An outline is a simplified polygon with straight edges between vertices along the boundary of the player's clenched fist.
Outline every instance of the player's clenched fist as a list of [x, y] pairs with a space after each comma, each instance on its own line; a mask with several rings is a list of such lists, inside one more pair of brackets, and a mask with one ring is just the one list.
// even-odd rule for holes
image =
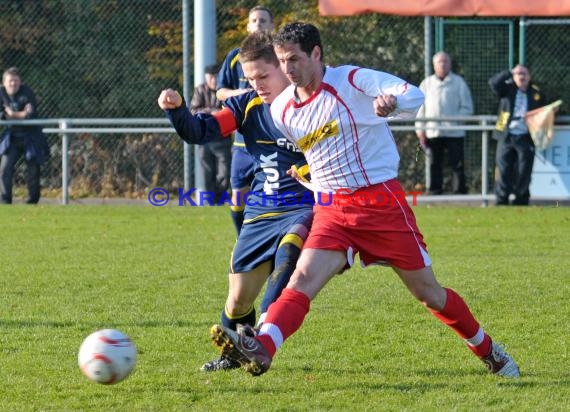
[[373, 105], [374, 105], [375, 112], [377, 116], [386, 117], [396, 109], [397, 104], [397, 100], [395, 96], [390, 94], [391, 95], [382, 95], [378, 96], [374, 101]]
[[182, 103], [182, 98], [180, 94], [176, 91], [172, 89], [164, 89], [158, 98], [158, 103], [159, 107], [163, 110], [174, 109], [179, 107]]

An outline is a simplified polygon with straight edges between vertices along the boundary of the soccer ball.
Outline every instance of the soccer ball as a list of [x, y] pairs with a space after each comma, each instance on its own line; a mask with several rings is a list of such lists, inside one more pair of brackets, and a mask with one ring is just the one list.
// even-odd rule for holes
[[78, 364], [83, 374], [91, 381], [102, 384], [115, 384], [125, 379], [134, 368], [136, 361], [136, 349], [134, 345], [127, 335], [117, 330], [111, 329], [105, 329], [96, 331], [87, 337], [80, 346], [78, 357]]

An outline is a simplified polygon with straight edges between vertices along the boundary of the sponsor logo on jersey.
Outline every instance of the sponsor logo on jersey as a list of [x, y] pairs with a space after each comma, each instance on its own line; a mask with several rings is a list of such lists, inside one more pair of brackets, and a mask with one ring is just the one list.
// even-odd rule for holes
[[318, 129], [301, 138], [297, 143], [297, 146], [304, 152], [305, 152], [324, 139], [339, 135], [338, 121], [335, 119], [322, 126]]

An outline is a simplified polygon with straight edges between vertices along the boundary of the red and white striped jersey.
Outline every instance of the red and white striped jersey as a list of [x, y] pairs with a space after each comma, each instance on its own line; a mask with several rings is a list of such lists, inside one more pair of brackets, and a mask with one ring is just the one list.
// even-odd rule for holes
[[[424, 101], [423, 93], [418, 88], [391, 74], [353, 66], [342, 66], [337, 68], [327, 67], [322, 83], [310, 98], [303, 102], [296, 101], [294, 85], [289, 86], [271, 103], [271, 114], [276, 125], [286, 137], [300, 148], [306, 157], [310, 170], [312, 187], [315, 192], [331, 192], [340, 189], [354, 190], [383, 182], [394, 178], [398, 175], [399, 156], [395, 141], [386, 120], [393, 118], [413, 118]], [[391, 94], [397, 97], [397, 109], [387, 118], [378, 117], [374, 111], [373, 102], [376, 97], [385, 94]]]

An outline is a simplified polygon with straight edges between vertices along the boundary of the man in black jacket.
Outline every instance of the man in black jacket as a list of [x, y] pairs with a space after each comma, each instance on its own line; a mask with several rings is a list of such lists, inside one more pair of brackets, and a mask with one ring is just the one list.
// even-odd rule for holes
[[[12, 202], [12, 181], [16, 162], [21, 157], [25, 158], [27, 173], [27, 181], [29, 196], [26, 203], [31, 204], [38, 203], [40, 196], [40, 164], [47, 160], [48, 151], [46, 139], [42, 132], [41, 126], [26, 126], [14, 125], [6, 128], [0, 139], [0, 203], [8, 204]], [[0, 115], [3, 120], [23, 120], [37, 118], [37, 104], [35, 95], [32, 89], [22, 83], [20, 73], [13, 67], [6, 70], [3, 74], [2, 81], [3, 85], [0, 89]]]
[[496, 156], [497, 171], [496, 175], [495, 192], [497, 205], [509, 205], [509, 194], [516, 195], [512, 205], [528, 205], [530, 196], [529, 189], [535, 153], [534, 145], [525, 121], [525, 116], [527, 112], [542, 106], [546, 104], [544, 96], [537, 86], [532, 83], [529, 70], [526, 66], [518, 64], [510, 71], [504, 71], [496, 74], [489, 81], [490, 87], [499, 98], [498, 118], [493, 135], [498, 141]]

